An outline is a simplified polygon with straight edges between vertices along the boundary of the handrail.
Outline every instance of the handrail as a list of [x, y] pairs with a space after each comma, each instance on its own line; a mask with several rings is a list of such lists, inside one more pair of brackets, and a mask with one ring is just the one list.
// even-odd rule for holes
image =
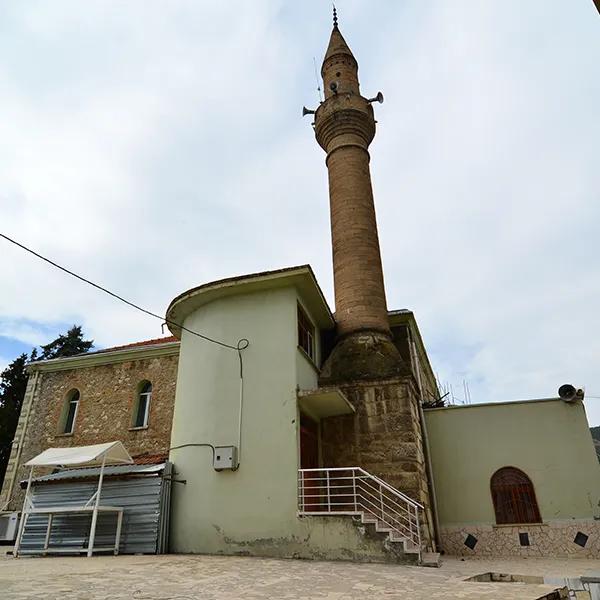
[[[320, 472], [327, 471], [331, 472], [348, 471], [353, 471], [355, 470], [361, 472], [366, 478], [375, 480], [388, 490], [397, 495], [400, 496], [409, 503], [420, 509], [424, 509], [423, 505], [417, 502], [399, 490], [386, 483], [385, 481], [359, 467], [336, 467], [334, 468], [319, 468], [301, 469], [298, 471], [303, 473], [308, 472]], [[352, 479], [352, 477], [346, 477]]]
[[361, 515], [363, 522], [368, 517], [379, 527], [388, 532], [392, 541], [404, 541], [405, 549], [414, 548], [420, 553], [421, 545], [421, 538], [419, 518], [419, 511], [424, 509], [422, 505], [377, 477], [358, 467], [336, 467], [332, 468], [322, 468], [300, 469], [298, 487], [299, 514], [316, 515]]
[[375, 480], [389, 491], [396, 495], [402, 497], [407, 503], [411, 504], [415, 507], [420, 509], [424, 509], [424, 506], [414, 500], [405, 494], [388, 484], [380, 478], [367, 472], [359, 467], [358, 469], [364, 474], [368, 477]]
[[[401, 496], [402, 500], [416, 508], [422, 509], [422, 506], [417, 503], [413, 502], [410, 498], [406, 497], [402, 497], [403, 495]], [[402, 506], [395, 501], [388, 498], [388, 500], [389, 500], [398, 506], [400, 507]], [[377, 491], [373, 486], [367, 483], [371, 489]], [[386, 489], [386, 491], [390, 491], [388, 490]]]

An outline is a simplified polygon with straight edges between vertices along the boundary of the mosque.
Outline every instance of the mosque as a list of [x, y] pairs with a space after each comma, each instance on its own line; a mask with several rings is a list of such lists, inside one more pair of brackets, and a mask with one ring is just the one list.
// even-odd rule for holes
[[47, 447], [88, 445], [120, 439], [139, 465], [172, 463], [174, 471], [169, 536], [170, 552], [228, 554], [416, 563], [434, 553], [474, 556], [600, 556], [600, 472], [581, 396], [458, 406], [444, 406], [413, 311], [389, 309], [387, 305], [370, 172], [369, 147], [376, 133], [374, 106], [383, 96], [368, 98], [360, 92], [357, 61], [341, 33], [336, 17], [321, 69], [325, 98], [311, 115], [316, 139], [324, 152], [328, 175], [336, 310], [332, 312], [309, 265], [237, 276], [196, 286], [176, 296], [165, 312], [172, 336], [30, 365], [28, 387], [0, 499], [0, 510], [19, 511], [23, 495], [24, 463]]

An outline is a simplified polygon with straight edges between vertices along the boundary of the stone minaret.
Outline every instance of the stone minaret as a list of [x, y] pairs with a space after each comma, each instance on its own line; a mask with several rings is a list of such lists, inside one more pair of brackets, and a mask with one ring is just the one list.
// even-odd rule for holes
[[368, 148], [375, 135], [375, 120], [371, 102], [360, 94], [357, 62], [338, 28], [337, 17], [334, 10], [334, 26], [321, 70], [326, 98], [316, 111], [314, 125], [317, 141], [327, 154], [326, 163], [328, 167], [337, 332], [336, 344], [323, 368], [321, 378], [323, 384], [360, 380], [384, 379], [407, 373], [396, 348], [391, 341], [379, 244], [369, 165], [370, 158]]

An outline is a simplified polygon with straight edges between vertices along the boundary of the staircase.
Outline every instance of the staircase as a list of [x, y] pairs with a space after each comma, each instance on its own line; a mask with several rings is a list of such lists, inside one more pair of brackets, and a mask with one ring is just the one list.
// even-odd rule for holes
[[299, 515], [330, 516], [346, 515], [359, 517], [363, 524], [373, 526], [377, 532], [387, 533], [387, 540], [392, 544], [402, 544], [404, 553], [417, 555], [421, 560], [421, 541], [419, 512], [424, 507], [377, 477], [358, 467], [346, 467], [342, 468], [300, 469], [298, 477], [298, 489]]

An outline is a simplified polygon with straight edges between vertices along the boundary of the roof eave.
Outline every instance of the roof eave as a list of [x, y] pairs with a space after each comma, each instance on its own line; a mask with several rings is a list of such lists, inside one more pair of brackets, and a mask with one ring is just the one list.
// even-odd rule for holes
[[436, 378], [430, 360], [415, 317], [414, 312], [408, 309], [401, 309], [397, 310], [388, 311], [388, 319], [391, 326], [402, 324], [408, 324], [408, 325], [415, 335], [416, 341], [426, 360], [426, 364], [425, 367], [429, 372], [430, 377], [436, 382]]
[[191, 289], [177, 296], [170, 304], [167, 310], [166, 319], [170, 332], [177, 337], [181, 339], [181, 326], [187, 316], [199, 308], [221, 298], [251, 293], [258, 291], [280, 287], [295, 286], [302, 297], [308, 300], [314, 317], [321, 328], [326, 329], [335, 327], [335, 320], [311, 267], [307, 264], [300, 266], [262, 272], [223, 279], [201, 285]]
[[46, 372], [66, 370], [100, 365], [161, 356], [178, 354], [180, 345], [180, 341], [175, 341], [162, 344], [155, 344], [147, 346], [140, 346], [111, 351], [101, 351], [93, 353], [77, 355], [70, 357], [43, 360], [27, 363], [26, 368], [28, 374], [37, 371]]

